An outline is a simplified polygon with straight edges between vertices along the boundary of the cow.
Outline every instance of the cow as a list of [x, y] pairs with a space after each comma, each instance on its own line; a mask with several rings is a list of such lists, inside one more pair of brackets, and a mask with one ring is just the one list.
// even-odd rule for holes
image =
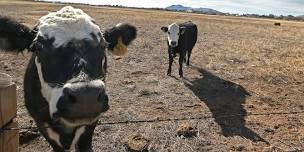
[[197, 29], [197, 25], [196, 25], [190, 21], [180, 24], [173, 23], [170, 25], [161, 27], [162, 31], [168, 34], [167, 41], [168, 46], [169, 62], [169, 67], [167, 73], [167, 75], [171, 76], [171, 68], [173, 61], [173, 60], [177, 53], [180, 55], [179, 60], [179, 76], [183, 78], [183, 69], [182, 71], [183, 62], [186, 61], [186, 65], [189, 66], [190, 64], [190, 58], [192, 51], [192, 50], [196, 43], [197, 39], [197, 34], [198, 30]]
[[28, 111], [35, 121], [40, 132], [51, 146], [55, 152], [63, 152], [73, 149], [80, 152], [84, 152], [93, 151], [92, 146], [92, 138], [94, 130], [101, 115], [109, 109], [109, 98], [107, 94], [105, 82], [107, 62], [107, 50], [116, 55], [124, 55], [127, 51], [127, 46], [136, 38], [137, 30], [135, 26], [125, 23], [121, 23], [111, 28], [101, 32], [100, 28], [92, 18], [80, 9], [74, 8], [70, 6], [66, 6], [56, 12], [52, 12], [40, 18], [37, 25], [32, 29], [10, 18], [1, 16], [0, 19], [0, 49], [13, 52], [20, 52], [27, 50], [32, 53], [30, 60], [27, 66], [24, 78], [24, 95], [25, 105]]
[[274, 25], [277, 26], [281, 26], [281, 23], [279, 22], [275, 22]]

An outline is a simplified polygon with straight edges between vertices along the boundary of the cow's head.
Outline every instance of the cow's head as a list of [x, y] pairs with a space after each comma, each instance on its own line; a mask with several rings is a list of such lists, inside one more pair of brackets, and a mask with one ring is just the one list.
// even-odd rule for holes
[[56, 12], [43, 16], [33, 30], [31, 30], [25, 26], [6, 18], [0, 18], [0, 48], [7, 50], [17, 50], [21, 51], [26, 48], [33, 53], [34, 62], [36, 67], [41, 87], [41, 93], [44, 98], [49, 104], [49, 111], [52, 118], [60, 120], [67, 125], [74, 126], [89, 124], [95, 122], [99, 117], [101, 113], [107, 111], [109, 107], [108, 102], [109, 99], [106, 90], [104, 81], [106, 74], [107, 59], [106, 56], [106, 49], [111, 50], [114, 54], [119, 55], [125, 54], [127, 50], [126, 46], [136, 37], [136, 28], [128, 24], [120, 24], [102, 33], [99, 27], [92, 18], [81, 10], [68, 6]]
[[184, 33], [185, 29], [185, 28], [179, 26], [178, 24], [174, 23], [168, 26], [161, 27], [161, 30], [166, 33], [168, 33], [168, 42], [169, 46], [174, 47], [178, 46], [178, 44], [179, 36]]

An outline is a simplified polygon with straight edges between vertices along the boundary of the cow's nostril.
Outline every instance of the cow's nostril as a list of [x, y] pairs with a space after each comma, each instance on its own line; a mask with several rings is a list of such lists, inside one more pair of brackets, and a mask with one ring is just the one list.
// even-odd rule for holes
[[177, 43], [174, 41], [172, 41], [171, 44], [175, 46]]

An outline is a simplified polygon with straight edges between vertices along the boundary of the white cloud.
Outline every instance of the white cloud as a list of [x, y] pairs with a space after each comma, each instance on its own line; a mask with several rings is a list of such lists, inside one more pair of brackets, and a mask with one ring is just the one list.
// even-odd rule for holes
[[[66, 2], [87, 3], [91, 4], [112, 5], [119, 5], [137, 7], [157, 7], [162, 8], [171, 5], [179, 4], [192, 7], [205, 7], [215, 9], [223, 12], [238, 13], [242, 14], [247, 13], [265, 14], [288, 15], [288, 14], [295, 15], [304, 15], [304, 0], [60, 0], [59, 1]], [[57, 1], [59, 0], [49, 0], [50, 1]]]

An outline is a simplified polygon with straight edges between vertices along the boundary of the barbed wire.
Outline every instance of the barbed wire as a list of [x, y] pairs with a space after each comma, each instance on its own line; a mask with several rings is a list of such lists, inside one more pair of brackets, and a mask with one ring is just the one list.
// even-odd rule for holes
[[[304, 114], [304, 111], [296, 111], [292, 112], [278, 112], [258, 113], [249, 113], [239, 114], [225, 115], [219, 116], [205, 115], [198, 117], [194, 117], [172, 118], [162, 119], [160, 118], [144, 120], [131, 120], [119, 121], [101, 122], [99, 121], [97, 125], [97, 126], [108, 125], [130, 124], [141, 123], [152, 123], [165, 122], [176, 121], [195, 120], [211, 119], [220, 118], [225, 118], [242, 116], [246, 117], [253, 116], [260, 116], [279, 115], [289, 115]], [[18, 130], [18, 131], [22, 130], [27, 131], [38, 131], [38, 127], [36, 126], [29, 126], [27, 127], [4, 127], [0, 129], [0, 133], [2, 133], [6, 131]], [[51, 128], [51, 126], [46, 126], [42, 128]]]

